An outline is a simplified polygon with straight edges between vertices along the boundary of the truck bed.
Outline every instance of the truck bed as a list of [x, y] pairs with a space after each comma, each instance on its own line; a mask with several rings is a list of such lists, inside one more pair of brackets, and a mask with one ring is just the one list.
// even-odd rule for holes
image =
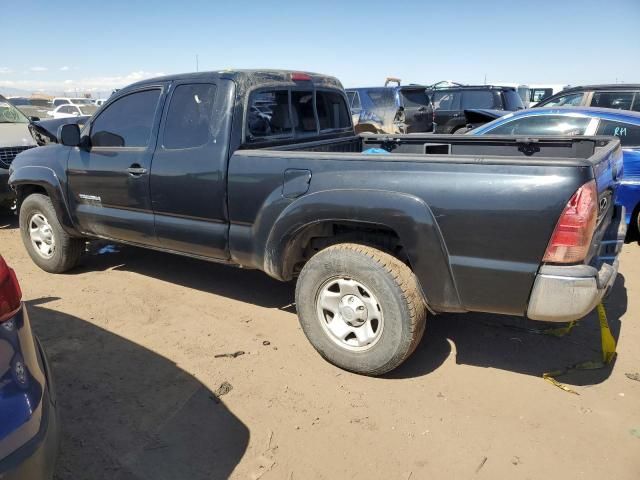
[[[616, 177], [621, 164], [620, 142], [610, 137], [522, 138], [490, 136], [477, 137], [454, 135], [409, 135], [367, 135], [254, 150], [239, 150], [231, 157], [228, 170], [229, 240], [232, 260], [243, 265], [253, 265], [279, 278], [290, 278], [293, 272], [279, 270], [273, 259], [278, 255], [278, 246], [273, 244], [274, 238], [288, 239], [307, 222], [334, 222], [363, 221], [382, 228], [406, 229], [404, 248], [431, 308], [437, 311], [476, 311], [524, 315], [534, 280], [553, 230], [567, 202], [580, 186], [596, 178], [600, 199], [610, 199], [616, 186]], [[613, 216], [613, 202], [605, 202], [587, 264], [596, 258], [602, 236]], [[391, 153], [363, 154], [369, 148], [383, 148]], [[283, 195], [288, 188], [302, 188], [301, 195]], [[285, 218], [291, 231], [279, 231], [280, 220]]]

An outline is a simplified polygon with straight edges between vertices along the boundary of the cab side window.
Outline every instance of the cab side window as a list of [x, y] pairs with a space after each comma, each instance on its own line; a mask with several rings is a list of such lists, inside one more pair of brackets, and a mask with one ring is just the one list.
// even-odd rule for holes
[[157, 88], [133, 93], [125, 96], [111, 103], [94, 121], [91, 128], [91, 144], [95, 147], [148, 147], [161, 90]]
[[212, 126], [213, 106], [216, 90], [216, 86], [212, 84], [183, 84], [176, 87], [172, 95], [167, 115], [162, 144], [164, 149], [179, 149], [199, 147], [208, 144], [212, 137], [211, 130]]

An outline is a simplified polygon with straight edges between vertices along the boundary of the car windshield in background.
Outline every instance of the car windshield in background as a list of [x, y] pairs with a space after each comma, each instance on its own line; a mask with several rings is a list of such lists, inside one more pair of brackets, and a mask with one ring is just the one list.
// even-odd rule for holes
[[429, 100], [425, 89], [401, 89], [400, 92], [402, 97], [404, 108], [417, 108], [424, 107], [429, 105]]
[[583, 96], [583, 92], [568, 94], [558, 97], [553, 100], [543, 102], [537, 106], [551, 107], [552, 106], [580, 106], [582, 102]]
[[0, 123], [29, 123], [28, 118], [23, 114], [15, 107], [3, 98], [0, 102]]
[[92, 105], [93, 103], [94, 102], [90, 99], [84, 98], [75, 98], [70, 100], [77, 105]]
[[85, 106], [83, 105], [78, 107], [83, 115], [92, 115], [96, 112], [98, 107], [94, 105], [89, 105]]

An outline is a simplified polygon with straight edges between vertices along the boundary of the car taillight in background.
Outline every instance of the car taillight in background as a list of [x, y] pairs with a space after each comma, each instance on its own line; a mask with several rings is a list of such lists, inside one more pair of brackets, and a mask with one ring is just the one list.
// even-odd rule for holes
[[13, 269], [9, 268], [3, 258], [0, 255], [0, 323], [9, 319], [13, 316], [20, 307], [22, 294], [20, 287]]
[[543, 262], [558, 263], [577, 263], [583, 261], [587, 255], [596, 226], [598, 198], [595, 180], [591, 180], [578, 189], [569, 201], [561, 214], [543, 258]]

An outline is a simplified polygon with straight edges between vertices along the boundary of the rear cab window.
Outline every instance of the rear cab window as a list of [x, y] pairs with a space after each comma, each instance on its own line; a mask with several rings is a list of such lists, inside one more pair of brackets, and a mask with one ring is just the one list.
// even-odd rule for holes
[[352, 129], [351, 118], [344, 94], [336, 90], [288, 88], [277, 88], [275, 89], [260, 89], [250, 94], [246, 115], [247, 142], [251, 143], [262, 142], [272, 140], [302, 138], [308, 136], [316, 136], [324, 132], [339, 130]]

